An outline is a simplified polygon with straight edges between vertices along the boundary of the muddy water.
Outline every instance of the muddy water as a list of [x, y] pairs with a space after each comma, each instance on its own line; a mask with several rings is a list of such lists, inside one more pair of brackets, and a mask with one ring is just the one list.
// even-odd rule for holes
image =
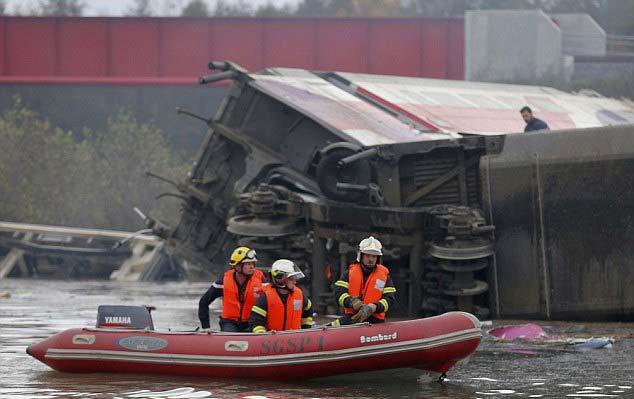
[[429, 376], [413, 370], [401, 370], [305, 381], [300, 375], [292, 382], [284, 383], [264, 381], [217, 380], [200, 378], [103, 374], [71, 374], [54, 371], [26, 355], [25, 347], [65, 328], [94, 325], [98, 304], [152, 304], [158, 308], [154, 313], [155, 325], [158, 329], [188, 330], [197, 326], [197, 303], [199, 295], [207, 288], [206, 284], [170, 283], [166, 284], [19, 280], [0, 280], [0, 399], [49, 398], [238, 398], [253, 399], [276, 398], [466, 398], [598, 398], [602, 397], [634, 398], [634, 324], [569, 324], [542, 322], [547, 332], [564, 337], [612, 336], [617, 339], [612, 349], [578, 351], [559, 343], [536, 345], [495, 342], [486, 338], [471, 362], [453, 369], [444, 383], [431, 382]]

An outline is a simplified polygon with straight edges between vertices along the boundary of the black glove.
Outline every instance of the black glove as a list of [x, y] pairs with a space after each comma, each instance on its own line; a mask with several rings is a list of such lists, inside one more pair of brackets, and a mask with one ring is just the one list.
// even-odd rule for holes
[[364, 304], [356, 314], [352, 316], [351, 321], [354, 323], [361, 323], [367, 320], [373, 313], [373, 312], [372, 308], [368, 305]]
[[355, 313], [359, 311], [364, 304], [364, 302], [358, 297], [351, 297], [351, 306], [353, 310]]

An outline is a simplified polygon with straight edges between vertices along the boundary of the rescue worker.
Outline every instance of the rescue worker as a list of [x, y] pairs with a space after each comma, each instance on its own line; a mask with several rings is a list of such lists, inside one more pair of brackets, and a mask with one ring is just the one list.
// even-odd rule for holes
[[381, 264], [382, 246], [379, 240], [371, 236], [360, 241], [357, 256], [357, 261], [349, 265], [348, 269], [342, 273], [341, 277], [335, 284], [335, 295], [340, 306], [344, 308], [345, 315], [329, 324], [333, 326], [345, 325], [367, 321], [371, 323], [384, 323], [386, 313], [395, 303], [395, 295], [396, 289], [389, 274], [388, 268]]
[[209, 306], [217, 297], [223, 297], [223, 307], [219, 322], [221, 331], [236, 332], [249, 332], [249, 326], [248, 322], [251, 309], [261, 294], [262, 288], [266, 281], [266, 276], [259, 270], [255, 268], [257, 260], [255, 251], [247, 247], [238, 247], [232, 253], [229, 261], [230, 269], [220, 278], [214, 282], [204, 295], [200, 299], [199, 304], [198, 315], [203, 329], [208, 329], [210, 325]]
[[296, 286], [296, 280], [304, 277], [304, 275], [294, 262], [286, 259], [279, 259], [272, 264], [270, 275], [270, 284], [263, 288], [263, 293], [253, 307], [249, 320], [251, 328], [254, 333], [262, 333], [273, 330], [278, 331], [299, 329], [312, 327], [313, 322], [312, 313], [312, 304], [309, 298], [303, 295], [302, 290]]

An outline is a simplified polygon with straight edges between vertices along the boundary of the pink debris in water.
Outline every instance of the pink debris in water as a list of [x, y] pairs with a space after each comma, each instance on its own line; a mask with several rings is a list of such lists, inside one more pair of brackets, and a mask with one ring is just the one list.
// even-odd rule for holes
[[531, 323], [527, 323], [529, 324], [496, 327], [488, 331], [489, 334], [497, 338], [504, 340], [527, 339], [529, 340], [534, 339], [539, 339], [547, 337], [547, 335], [543, 329], [538, 325]]

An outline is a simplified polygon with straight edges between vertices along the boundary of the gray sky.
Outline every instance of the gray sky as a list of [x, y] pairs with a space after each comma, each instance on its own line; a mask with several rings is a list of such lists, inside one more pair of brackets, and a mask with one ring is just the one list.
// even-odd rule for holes
[[[101, 15], [118, 16], [125, 14], [126, 10], [133, 4], [133, 0], [82, 0], [86, 6], [84, 10], [84, 14], [90, 16], [97, 16]], [[172, 8], [180, 11], [184, 5], [188, 3], [188, 0], [150, 0], [155, 15], [169, 15], [168, 10]], [[9, 0], [6, 2], [9, 13], [14, 13], [21, 10], [23, 12], [33, 6], [39, 4], [39, 0]], [[296, 5], [300, 0], [270, 0], [270, 2], [277, 5], [289, 4]], [[269, 2], [266, 0], [249, 0], [249, 2], [255, 6]], [[215, 9], [216, 0], [205, 0], [211, 10]], [[176, 7], [169, 7], [173, 5]]]

